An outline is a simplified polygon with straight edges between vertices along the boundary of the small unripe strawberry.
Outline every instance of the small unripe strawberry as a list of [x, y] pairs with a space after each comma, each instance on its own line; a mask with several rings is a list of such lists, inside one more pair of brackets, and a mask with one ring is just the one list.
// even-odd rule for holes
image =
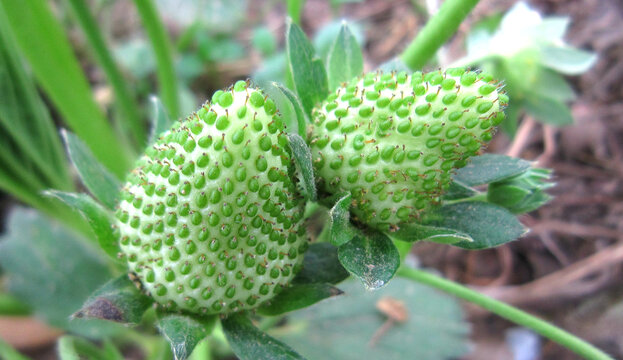
[[172, 310], [179, 309], [199, 313], [223, 313], [254, 308], [275, 295], [287, 284], [301, 266], [302, 254], [307, 247], [302, 222], [304, 202], [297, 189], [294, 163], [282, 120], [273, 102], [257, 89], [249, 88], [245, 82], [239, 82], [228, 91], [216, 91], [211, 101], [183, 121], [176, 123], [149, 148], [129, 176], [123, 189], [117, 215], [121, 249], [130, 268], [157, 302]]
[[381, 230], [391, 230], [403, 223], [416, 221], [422, 211], [437, 199], [449, 183], [452, 170], [465, 165], [468, 158], [477, 153], [485, 143], [491, 139], [494, 128], [504, 117], [499, 108], [507, 103], [507, 97], [498, 92], [498, 86], [489, 75], [457, 69], [451, 69], [445, 72], [415, 73], [369, 73], [336, 90], [315, 112], [310, 141], [314, 167], [322, 189], [330, 194], [350, 190], [353, 200], [352, 212], [358, 220]]

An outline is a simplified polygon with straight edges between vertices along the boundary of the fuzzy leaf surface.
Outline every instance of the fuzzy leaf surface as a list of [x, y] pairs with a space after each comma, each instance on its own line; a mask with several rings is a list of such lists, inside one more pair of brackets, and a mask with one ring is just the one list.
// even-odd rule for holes
[[209, 335], [214, 327], [217, 317], [215, 316], [203, 317], [205, 318], [192, 317], [181, 314], [160, 314], [157, 325], [160, 332], [170, 344], [175, 360], [184, 360], [188, 358], [197, 344]]
[[282, 360], [305, 359], [286, 344], [270, 336], [256, 328], [244, 314], [232, 314], [222, 321], [223, 330], [230, 345], [236, 356], [241, 360], [262, 360], [267, 359]]
[[330, 222], [330, 242], [336, 246], [340, 246], [352, 240], [356, 233], [356, 231], [350, 223], [350, 216], [351, 196], [351, 192], [345, 192], [337, 196], [338, 200], [334, 205], [329, 212]]
[[306, 35], [299, 26], [289, 21], [287, 25], [286, 36], [286, 53], [288, 61], [288, 66], [294, 87], [299, 97], [307, 115], [311, 115], [311, 111], [316, 104], [324, 100], [328, 93], [328, 87], [326, 71], [321, 60], [316, 58], [314, 49]]
[[[278, 97], [282, 99], [275, 99], [281, 112], [284, 107], [291, 109], [292, 115], [288, 118], [284, 113], [284, 121], [286, 122], [286, 126], [290, 129], [288, 133], [298, 133], [301, 137], [305, 137], [306, 127], [310, 120], [306, 113], [300, 100], [296, 94], [282, 84], [274, 82], [271, 83], [273, 91], [268, 91], [273, 98]], [[294, 118], [295, 122], [291, 120]]]
[[144, 313], [149, 307], [153, 303], [153, 299], [140, 292], [135, 285], [129, 278], [127, 274], [123, 275], [110, 281], [94, 292], [87, 300], [81, 309], [72, 315], [75, 318], [93, 318], [106, 320], [129, 324], [139, 324]]
[[77, 136], [70, 132], [65, 130], [61, 130], [61, 134], [64, 140], [67, 152], [79, 175], [83, 183], [91, 193], [109, 209], [113, 210], [116, 204], [117, 204], [120, 186], [118, 179], [107, 170], [93, 155], [89, 149]]
[[312, 243], [304, 254], [303, 268], [292, 281], [297, 284], [320, 283], [326, 283], [335, 284], [340, 282], [347, 278], [349, 274], [341, 264], [338, 258], [338, 248], [330, 243]]
[[411, 242], [422, 241], [422, 240], [444, 244], [453, 244], [462, 241], [472, 242], [473, 240], [469, 235], [456, 230], [439, 227], [428, 226], [412, 223], [413, 224], [401, 225], [399, 229], [391, 234], [391, 237], [403, 241]]
[[381, 232], [374, 231], [364, 234], [357, 234], [352, 240], [338, 248], [338, 257], [345, 269], [362, 281], [366, 288], [370, 290], [374, 290], [382, 287], [387, 284], [394, 275], [400, 264], [400, 258], [399, 253], [391, 239]]
[[48, 190], [44, 194], [58, 199], [79, 212], [88, 222], [96, 236], [100, 247], [113, 259], [117, 260], [117, 255], [120, 251], [118, 243], [111, 226], [112, 222], [110, 214], [98, 203], [88, 195], [84, 194], [61, 192], [62, 191]]
[[278, 315], [307, 307], [327, 298], [340, 295], [343, 293], [340, 289], [325, 283], [311, 283], [307, 284], [295, 284], [284, 290], [268, 302], [256, 310], [261, 315], [273, 316]]
[[295, 162], [302, 177], [302, 183], [304, 191], [303, 193], [306, 198], [313, 201], [317, 198], [312, 161], [311, 151], [301, 136], [297, 134], [288, 134], [290, 145]]
[[118, 327], [95, 321], [70, 321], [70, 315], [80, 308], [92, 292], [111, 278], [110, 270], [104, 261], [93, 248], [89, 247], [87, 241], [74, 233], [34, 211], [15, 207], [8, 219], [6, 232], [0, 239], [0, 264], [8, 281], [8, 291], [18, 299], [32, 308], [37, 315], [53, 326], [71, 330], [86, 336], [96, 337], [118, 331]]
[[472, 242], [466, 241], [462, 241], [452, 244], [465, 249], [485, 249], [495, 247], [506, 243], [515, 240], [526, 233], [527, 229], [519, 222], [515, 216], [505, 209], [499, 206], [484, 202], [475, 201], [471, 202], [464, 202], [442, 206], [430, 215], [430, 219], [425, 224], [445, 228], [452, 229], [470, 236], [473, 240]]
[[363, 56], [357, 40], [351, 31], [348, 25], [344, 22], [329, 52], [327, 62], [329, 86], [330, 91], [337, 89], [341, 83], [348, 82], [352, 79], [362, 74], [363, 70]]
[[487, 154], [479, 156], [473, 157], [468, 165], [456, 171], [453, 179], [467, 186], [474, 186], [498, 181], [518, 175], [526, 171], [531, 167], [531, 163], [525, 160], [497, 154]]

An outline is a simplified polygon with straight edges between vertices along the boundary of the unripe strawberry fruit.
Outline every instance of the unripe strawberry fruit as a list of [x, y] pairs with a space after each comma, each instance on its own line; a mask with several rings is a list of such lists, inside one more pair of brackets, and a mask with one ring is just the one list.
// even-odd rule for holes
[[249, 88], [245, 82], [238, 82], [231, 90], [215, 92], [211, 102], [161, 135], [155, 144], [148, 149], [128, 178], [123, 189], [117, 215], [121, 249], [130, 268], [157, 302], [172, 310], [179, 309], [199, 313], [224, 313], [253, 308], [277, 294], [290, 280], [301, 266], [302, 255], [307, 245], [301, 225], [304, 203], [297, 189], [294, 165], [283, 123], [273, 101], [262, 94], [261, 90]]
[[418, 72], [409, 75], [405, 73], [370, 73], [338, 89], [315, 111], [310, 143], [316, 175], [320, 180], [319, 188], [329, 193], [350, 191], [353, 199], [352, 212], [359, 221], [382, 230], [393, 230], [402, 223], [417, 221], [419, 214], [437, 199], [449, 182], [452, 170], [464, 166], [468, 157], [475, 155], [492, 136], [493, 128], [504, 118], [500, 109], [509, 99], [498, 91], [498, 86], [489, 75], [457, 69], [451, 69], [445, 72], [438, 71], [425, 74]]

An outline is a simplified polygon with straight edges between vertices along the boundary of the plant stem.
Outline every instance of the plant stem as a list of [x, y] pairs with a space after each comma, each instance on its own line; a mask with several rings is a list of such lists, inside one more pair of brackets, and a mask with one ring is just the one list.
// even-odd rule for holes
[[287, 0], [287, 9], [288, 15], [292, 20], [292, 22], [298, 25], [300, 25], [301, 14], [305, 1], [306, 0]]
[[122, 73], [116, 65], [97, 26], [96, 21], [90, 12], [86, 2], [82, 0], [66, 0], [86, 36], [88, 43], [92, 48], [96, 59], [114, 90], [115, 100], [119, 108], [123, 120], [122, 129], [129, 129], [138, 148], [142, 148], [145, 143], [145, 131], [142, 126], [139, 109], [131, 93], [124, 80]]
[[529, 328], [547, 338], [559, 344], [581, 356], [587, 359], [596, 360], [611, 360], [612, 358], [604, 352], [585, 341], [547, 322], [514, 307], [461, 285], [425, 271], [410, 268], [402, 266], [398, 271], [398, 275], [438, 289], [475, 304], [519, 325]]
[[157, 69], [157, 77], [159, 82], [160, 92], [160, 96], [168, 111], [171, 118], [176, 119], [179, 115], [179, 107], [178, 86], [173, 61], [173, 54], [172, 46], [165, 29], [164, 25], [159, 17], [157, 10], [152, 0], [135, 0], [134, 2], [142, 21], [144, 27], [149, 37], [156, 57]]
[[400, 58], [406, 65], [412, 69], [420, 69], [434, 56], [436, 52], [456, 31], [463, 20], [477, 4], [479, 0], [445, 0], [439, 10], [427, 23], [403, 53]]

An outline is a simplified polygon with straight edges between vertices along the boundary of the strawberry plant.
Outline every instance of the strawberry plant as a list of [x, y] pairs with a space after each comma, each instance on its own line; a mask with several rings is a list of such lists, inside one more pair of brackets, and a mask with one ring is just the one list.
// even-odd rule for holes
[[[150, 135], [138, 132], [134, 122], [121, 138], [96, 115], [91, 129], [74, 121], [92, 105], [76, 110], [82, 95], [70, 94], [31, 49], [24, 51], [44, 89], [48, 91], [74, 131], [60, 130], [68, 157], [88, 194], [75, 192], [66, 172], [54, 174], [45, 161], [62, 163], [55, 135], [37, 133], [55, 153], [48, 156], [29, 155], [45, 180], [17, 193], [26, 202], [52, 215], [59, 206], [58, 218], [83, 233], [77, 234], [31, 210], [17, 209], [11, 215], [4, 240], [0, 244], [0, 261], [13, 301], [21, 299], [28, 309], [10, 304], [4, 308], [17, 312], [34, 311], [51, 324], [70, 332], [58, 341], [60, 358], [116, 359], [123, 358], [112, 337], [134, 339], [151, 359], [169, 354], [161, 348], [165, 338], [174, 359], [209, 357], [209, 345], [242, 359], [297, 359], [326, 356], [320, 350], [335, 335], [326, 329], [338, 327], [340, 313], [363, 318], [361, 325], [351, 325], [343, 343], [361, 340], [357, 330], [371, 331], [378, 318], [366, 315], [373, 303], [383, 302], [392, 322], [407, 322], [405, 337], [423, 329], [455, 346], [435, 345], [435, 354], [417, 353], [420, 357], [448, 358], [462, 355], [464, 324], [455, 320], [459, 309], [450, 297], [429, 292], [424, 284], [481, 306], [509, 320], [529, 328], [589, 359], [608, 359], [605, 353], [571, 334], [529, 314], [426, 271], [409, 266], [406, 258], [414, 242], [430, 241], [472, 250], [496, 247], [518, 239], [527, 231], [516, 216], [536, 209], [549, 200], [550, 172], [524, 160], [482, 152], [504, 118], [504, 110], [512, 101], [491, 73], [461, 67], [421, 72], [420, 68], [450, 36], [477, 1], [448, 0], [404, 53], [401, 60], [416, 71], [391, 68], [364, 73], [361, 49], [346, 23], [342, 24], [325, 60], [319, 57], [302, 29], [290, 20], [286, 22], [285, 41], [286, 84], [242, 81], [218, 91], [196, 111], [176, 121], [180, 106], [168, 40], [151, 1], [136, 1], [136, 6], [154, 47], [163, 103], [153, 98]], [[83, 3], [68, 0], [119, 97], [128, 93]], [[14, 33], [22, 45], [36, 40], [14, 17], [21, 11], [30, 14], [19, 1], [0, 5], [0, 20], [12, 16], [11, 29], [0, 21], [0, 34], [15, 51]], [[26, 100], [34, 101], [41, 130], [52, 125], [22, 66], [4, 50], [2, 60], [20, 72], [18, 85], [30, 92]], [[408, 323], [406, 313], [422, 307], [437, 317], [427, 323]], [[56, 27], [45, 5], [38, 5], [45, 22], [30, 22], [41, 35]], [[133, 100], [117, 98], [119, 111], [134, 121], [138, 115]], [[305, 309], [328, 298], [336, 298], [316, 305], [334, 304], [320, 316]], [[332, 357], [350, 358], [360, 350], [331, 348]], [[305, 318], [314, 334], [296, 332], [297, 319]], [[16, 189], [20, 181], [3, 172], [4, 188]], [[0, 341], [0, 355], [13, 359], [20, 356]], [[425, 300], [403, 306], [392, 298], [408, 296]], [[291, 18], [299, 19], [300, 2], [288, 1]], [[394, 340], [392, 344], [406, 357], [415, 353], [401, 348], [410, 341]], [[384, 334], [375, 332], [367, 335], [372, 349]], [[311, 240], [310, 224], [320, 217], [320, 228]], [[75, 210], [86, 222], [67, 215], [64, 205]], [[61, 62], [69, 53], [60, 50], [50, 58]], [[127, 148], [140, 149], [133, 166], [127, 165], [133, 151]], [[439, 325], [455, 321], [456, 334]], [[273, 327], [296, 309], [283, 328]], [[82, 76], [69, 67], [76, 74], [72, 85], [84, 84]], [[24, 148], [24, 139], [14, 135], [15, 147]], [[14, 115], [4, 107], [0, 119]], [[45, 189], [43, 198], [31, 195]]]

